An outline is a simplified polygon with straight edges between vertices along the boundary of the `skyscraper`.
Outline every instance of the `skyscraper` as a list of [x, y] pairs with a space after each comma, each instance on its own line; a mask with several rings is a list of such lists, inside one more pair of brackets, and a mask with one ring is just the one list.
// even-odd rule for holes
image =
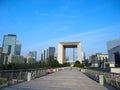
[[5, 54], [9, 54], [7, 55], [11, 54], [14, 55], [15, 54], [16, 40], [16, 35], [12, 34], [7, 34], [9, 35], [4, 35], [3, 42], [3, 47], [2, 45], [3, 48], [2, 53]]
[[45, 49], [41, 51], [41, 60], [45, 60], [43, 61], [50, 60], [54, 60], [55, 58], [55, 47], [50, 47], [47, 49]]
[[41, 54], [41, 59], [43, 62], [44, 58], [44, 54], [42, 49]]
[[36, 61], [37, 59], [37, 51], [30, 51], [29, 54], [29, 56], [32, 56]]
[[15, 54], [17, 55], [21, 55], [21, 43], [18, 41], [16, 41]]
[[48, 50], [48, 60], [54, 60], [55, 56], [55, 47], [49, 47]]

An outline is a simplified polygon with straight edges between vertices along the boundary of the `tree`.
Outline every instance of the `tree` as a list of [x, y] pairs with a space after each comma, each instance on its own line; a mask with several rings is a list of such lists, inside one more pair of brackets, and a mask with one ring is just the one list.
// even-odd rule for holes
[[63, 67], [71, 66], [72, 65], [68, 62], [64, 62], [66, 63], [63, 63]]
[[48, 60], [47, 63], [47, 67], [52, 68], [59, 67], [59, 64], [57, 60]]
[[76, 61], [74, 65], [74, 67], [77, 67], [84, 68], [84, 65], [79, 62], [81, 61]]

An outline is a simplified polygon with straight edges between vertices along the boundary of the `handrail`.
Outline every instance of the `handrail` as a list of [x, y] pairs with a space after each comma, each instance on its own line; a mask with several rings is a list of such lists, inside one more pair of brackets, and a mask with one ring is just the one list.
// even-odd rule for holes
[[[49, 69], [45, 68], [38, 68], [36, 69], [24, 69], [10, 70], [0, 70], [0, 88], [4, 86], [4, 84], [7, 86], [19, 83], [26, 81], [27, 81], [28, 75], [28, 73], [31, 73], [31, 79], [34, 79], [44, 75], [48, 74], [47, 71]], [[51, 69], [51, 72], [49, 73], [57, 72], [58, 70], [58, 68], [54, 69]]]

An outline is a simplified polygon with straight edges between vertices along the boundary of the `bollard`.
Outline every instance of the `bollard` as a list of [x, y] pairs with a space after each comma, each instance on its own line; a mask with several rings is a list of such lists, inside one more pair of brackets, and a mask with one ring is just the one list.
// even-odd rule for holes
[[51, 70], [54, 72], [56, 72], [56, 69]]
[[99, 84], [102, 85], [104, 84], [104, 80], [103, 75], [99, 75]]
[[60, 71], [58, 70], [60, 69], [56, 68], [56, 72]]
[[31, 72], [28, 72], [27, 77], [27, 81], [30, 81], [31, 79]]

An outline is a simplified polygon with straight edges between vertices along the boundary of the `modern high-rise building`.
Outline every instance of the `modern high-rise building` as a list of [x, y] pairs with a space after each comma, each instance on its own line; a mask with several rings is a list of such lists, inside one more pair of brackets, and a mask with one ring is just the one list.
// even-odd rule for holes
[[21, 43], [18, 41], [16, 41], [15, 54], [16, 55], [21, 55]]
[[29, 54], [29, 56], [32, 56], [36, 61], [37, 59], [37, 51], [30, 51]]
[[41, 60], [54, 60], [55, 58], [55, 47], [49, 47], [49, 48], [41, 51]]
[[43, 49], [41, 52], [41, 59], [43, 62], [44, 58]]
[[47, 60], [47, 49], [46, 49], [44, 50], [43, 51], [43, 60]]
[[3, 39], [2, 50], [2, 62], [3, 64], [16, 63], [23, 63], [24, 62], [23, 57], [24, 56], [20, 56], [21, 52], [21, 44], [18, 40], [17, 42], [17, 36], [13, 34], [7, 34], [9, 35], [4, 35]]
[[3, 54], [11, 55], [10, 54], [14, 55], [15, 53], [16, 41], [16, 37], [17, 39], [16, 35], [12, 34], [7, 34], [9, 35], [4, 35], [2, 48], [3, 48], [2, 51]]
[[55, 47], [49, 47], [47, 51], [48, 51], [48, 54], [47, 59], [50, 60], [54, 60], [55, 56]]

